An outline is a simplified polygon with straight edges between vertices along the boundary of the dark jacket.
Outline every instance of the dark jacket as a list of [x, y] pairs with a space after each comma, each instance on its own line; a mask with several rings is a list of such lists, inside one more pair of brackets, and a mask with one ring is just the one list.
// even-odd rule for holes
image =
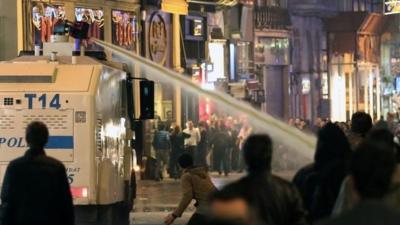
[[225, 152], [227, 148], [231, 147], [230, 146], [230, 138], [227, 130], [225, 129], [218, 129], [216, 130], [215, 131], [214, 136], [212, 140], [212, 144], [214, 148], [213, 147], [214, 152], [217, 151], [221, 152]]
[[156, 131], [154, 135], [153, 142], [153, 147], [157, 150], [166, 150], [170, 148], [170, 137], [168, 132], [163, 130], [161, 131]]
[[226, 186], [222, 191], [225, 191], [233, 193], [237, 193], [245, 199], [256, 212], [263, 224], [268, 225], [302, 225], [307, 224], [305, 216], [305, 211], [302, 205], [302, 200], [298, 192], [294, 186], [288, 182], [280, 178], [268, 173], [262, 173], [260, 174], [251, 174], [230, 185]]
[[350, 145], [344, 133], [338, 126], [331, 123], [329, 123], [321, 129], [318, 134], [318, 140], [313, 164], [303, 167], [295, 176], [293, 182], [300, 192], [303, 198], [304, 207], [308, 212], [308, 219], [311, 222], [327, 217], [331, 214], [340, 190], [341, 185], [347, 173], [346, 169], [348, 159], [351, 153]]
[[202, 130], [201, 132], [200, 130], [200, 137], [201, 135], [200, 141], [197, 147], [202, 151], [207, 151], [207, 150], [209, 143], [208, 136], [208, 132], [206, 130]]
[[172, 154], [182, 154], [184, 151], [184, 141], [186, 138], [190, 138], [190, 135], [182, 132], [177, 133], [179, 134], [171, 134], [170, 139]]
[[1, 225], [74, 225], [74, 214], [73, 203], [65, 168], [62, 163], [55, 159], [46, 156], [43, 150], [34, 151], [28, 150], [24, 156], [10, 162], [5, 175], [2, 188], [1, 197], [2, 203], [1, 208], [2, 210]]
[[400, 225], [400, 216], [399, 212], [391, 208], [383, 202], [373, 201], [364, 201], [359, 204], [354, 208], [348, 212], [346, 212], [340, 216], [325, 220], [326, 221], [322, 221], [317, 225], [356, 225], [360, 224], [365, 225]]
[[300, 192], [303, 199], [304, 207], [308, 212], [307, 217], [310, 223], [311, 222], [327, 217], [331, 214], [340, 190], [341, 185], [346, 175], [346, 163], [339, 161], [335, 161], [328, 164], [324, 170], [315, 170], [315, 164], [309, 165], [301, 169], [295, 176], [293, 182]]

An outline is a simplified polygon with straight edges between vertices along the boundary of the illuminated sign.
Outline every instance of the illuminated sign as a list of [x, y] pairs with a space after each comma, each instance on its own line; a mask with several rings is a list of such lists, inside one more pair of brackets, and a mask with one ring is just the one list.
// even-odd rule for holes
[[151, 16], [150, 23], [149, 34], [148, 32], [149, 38], [149, 42], [148, 43], [149, 47], [150, 57], [153, 61], [162, 65], [165, 63], [167, 55], [167, 46], [168, 48], [167, 39], [167, 29], [166, 24], [161, 14], [156, 13], [155, 13]]
[[395, 14], [399, 14], [400, 12], [400, 0], [394, 0], [396, 1], [390, 0], [385, 0], [384, 5], [384, 14], [386, 15]]
[[201, 20], [196, 19], [192, 21], [192, 35], [195, 36], [202, 36], [203, 34], [203, 21]]

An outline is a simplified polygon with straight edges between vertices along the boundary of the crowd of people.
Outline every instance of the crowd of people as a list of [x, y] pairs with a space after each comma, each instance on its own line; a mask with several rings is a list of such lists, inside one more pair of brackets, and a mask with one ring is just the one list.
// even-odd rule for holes
[[[313, 162], [300, 169], [291, 182], [272, 174], [272, 158], [276, 149], [270, 137], [266, 134], [253, 134], [246, 120], [242, 121], [236, 136], [233, 132], [231, 118], [216, 121], [212, 124], [200, 123], [197, 129], [190, 120], [185, 130], [181, 131], [176, 125], [171, 133], [161, 126], [154, 140], [154, 147], [160, 151], [175, 148], [170, 154], [159, 151], [160, 161], [165, 161], [169, 155], [176, 159], [175, 171], [181, 171], [182, 198], [177, 208], [165, 218], [164, 224], [170, 225], [183, 213], [192, 200], [196, 201], [196, 210], [187, 225], [306, 225], [310, 224], [325, 225], [395, 225], [400, 224], [400, 150], [398, 134], [398, 125], [393, 118], [373, 122], [371, 116], [363, 112], [357, 112], [352, 117], [348, 131], [338, 124], [327, 121], [317, 132], [317, 143]], [[4, 225], [29, 224], [35, 225], [74, 224], [74, 211], [65, 166], [59, 161], [47, 156], [44, 151], [49, 135], [46, 125], [40, 122], [33, 122], [26, 128], [26, 140], [29, 146], [25, 155], [10, 162], [6, 171], [1, 192], [0, 223]], [[210, 177], [207, 162], [203, 157], [208, 154], [209, 147], [214, 148], [221, 145], [232, 150], [232, 146], [240, 148], [247, 172], [245, 176], [219, 190], [215, 187]], [[236, 137], [235, 144], [219, 143], [214, 137]], [[217, 159], [216, 170], [222, 171], [226, 162]], [[160, 171], [164, 164], [159, 164]]]
[[178, 165], [178, 160], [179, 156], [185, 153], [193, 157], [195, 165], [205, 167], [222, 175], [228, 176], [233, 171], [238, 171], [240, 172], [244, 170], [244, 165], [240, 150], [246, 138], [252, 133], [252, 129], [245, 117], [240, 120], [229, 117], [219, 119], [213, 119], [208, 122], [200, 121], [196, 127], [192, 121], [186, 122], [186, 128], [182, 130], [179, 125], [174, 125], [167, 127], [164, 123], [159, 122], [157, 131], [155, 131], [152, 144], [155, 151], [156, 161], [155, 179], [160, 180], [164, 178], [164, 174], [168, 173], [171, 178], [179, 178], [181, 174]]
[[[320, 129], [328, 123], [333, 123], [341, 128], [346, 133], [350, 131], [351, 125], [351, 120], [344, 122], [332, 122], [330, 118], [325, 118], [317, 117], [313, 125], [310, 120], [299, 118], [289, 118], [287, 122], [289, 125], [294, 127], [300, 130], [308, 133], [317, 134]], [[386, 121], [382, 115], [379, 119], [375, 118], [373, 121], [374, 126], [388, 129], [395, 134], [398, 134], [400, 137], [400, 115], [393, 113], [388, 112], [386, 115]]]
[[317, 136], [317, 144], [313, 162], [305, 166], [298, 171], [291, 182], [271, 174], [271, 164], [274, 146], [270, 137], [265, 134], [251, 134], [242, 144], [242, 151], [248, 174], [241, 179], [218, 190], [212, 184], [206, 169], [196, 166], [191, 155], [182, 155], [178, 161], [183, 170], [182, 183], [183, 197], [176, 211], [166, 217], [165, 224], [169, 225], [180, 215], [192, 199], [196, 200], [198, 209], [188, 223], [189, 225], [198, 224], [207, 224], [214, 225], [218, 224], [275, 225], [304, 225], [308, 224], [331, 225], [364, 224], [362, 225], [400, 224], [400, 148], [398, 139], [393, 131], [397, 130], [394, 120], [381, 120], [373, 122], [371, 116], [363, 112], [357, 112], [352, 117], [348, 129], [340, 124], [326, 121], [316, 130]]

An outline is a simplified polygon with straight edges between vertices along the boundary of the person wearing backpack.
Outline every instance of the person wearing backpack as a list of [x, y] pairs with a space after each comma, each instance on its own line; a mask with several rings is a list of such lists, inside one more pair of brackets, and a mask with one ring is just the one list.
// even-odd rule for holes
[[156, 158], [157, 162], [156, 163], [155, 178], [158, 182], [159, 181], [163, 178], [163, 174], [166, 170], [169, 161], [170, 147], [171, 147], [169, 134], [165, 129], [165, 125], [163, 124], [159, 124], [158, 131], [155, 132], [153, 140], [153, 146], [155, 150], [156, 154]]

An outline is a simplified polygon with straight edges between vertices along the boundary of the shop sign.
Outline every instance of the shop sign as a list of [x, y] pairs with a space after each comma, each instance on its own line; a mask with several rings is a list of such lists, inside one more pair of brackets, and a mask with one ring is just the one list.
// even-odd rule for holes
[[395, 14], [399, 14], [400, 12], [400, 0], [385, 0], [384, 5], [384, 14], [386, 15]]
[[151, 17], [150, 21], [149, 38], [149, 46], [150, 58], [155, 62], [160, 64], [164, 64], [166, 59], [167, 53], [167, 33], [166, 24], [163, 18], [160, 14], [156, 13], [154, 13]]

